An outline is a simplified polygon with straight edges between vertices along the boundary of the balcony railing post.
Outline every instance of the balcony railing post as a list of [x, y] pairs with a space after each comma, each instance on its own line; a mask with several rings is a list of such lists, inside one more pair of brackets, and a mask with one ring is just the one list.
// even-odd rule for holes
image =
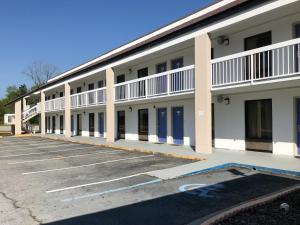
[[251, 54], [250, 59], [251, 60], [250, 65], [250, 72], [249, 70], [250, 74], [251, 84], [253, 84], [254, 74], [254, 54]]
[[[130, 98], [130, 84], [126, 84], [125, 87], [125, 96], [124, 96], [126, 100]], [[127, 97], [126, 94], [126, 86], [127, 88]]]
[[167, 94], [170, 95], [170, 83], [171, 79], [170, 78], [171, 74], [169, 73], [167, 73]]
[[145, 96], [147, 99], [148, 95], [148, 79], [145, 79]]
[[88, 93], [85, 93], [85, 106], [88, 106], [89, 105], [88, 100], [89, 100], [88, 95]]

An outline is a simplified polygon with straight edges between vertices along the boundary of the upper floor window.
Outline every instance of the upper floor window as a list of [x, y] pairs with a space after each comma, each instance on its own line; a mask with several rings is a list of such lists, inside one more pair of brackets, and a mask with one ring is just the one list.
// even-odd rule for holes
[[120, 83], [125, 82], [125, 74], [121, 74], [123, 75], [118, 75], [117, 78], [117, 83]]
[[98, 80], [98, 88], [103, 88], [104, 86], [104, 80], [100, 80], [99, 82]]
[[271, 31], [266, 32], [262, 33], [249, 37], [245, 38], [244, 41], [244, 47], [245, 51], [250, 50], [257, 48], [258, 48], [273, 44], [272, 43], [272, 35]]
[[148, 76], [148, 67], [140, 69], [136, 72], [138, 73], [138, 78], [142, 78]]
[[294, 29], [295, 33], [295, 38], [300, 38], [300, 24], [296, 24]]
[[171, 68], [172, 70], [180, 68], [182, 68], [184, 63], [183, 62], [183, 57], [179, 58], [171, 60]]
[[90, 83], [89, 85], [88, 83], [88, 90], [93, 90], [94, 88], [94, 83]]
[[163, 63], [157, 64], [156, 67], [156, 73], [161, 73], [167, 71], [167, 63], [165, 62]]
[[81, 87], [77, 87], [76, 89], [76, 93], [81, 93], [82, 90]]
[[62, 97], [64, 96], [64, 93], [62, 92], [60, 92], [59, 96]]

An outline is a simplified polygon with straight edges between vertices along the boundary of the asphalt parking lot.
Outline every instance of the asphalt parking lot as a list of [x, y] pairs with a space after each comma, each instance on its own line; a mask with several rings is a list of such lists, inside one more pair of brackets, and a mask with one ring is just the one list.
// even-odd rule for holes
[[105, 225], [117, 224], [124, 225], [144, 224], [149, 225], [171, 224], [176, 225], [187, 224], [197, 219], [222, 209], [299, 183], [296, 179], [260, 173], [249, 169], [233, 168], [221, 171], [184, 177], [171, 180], [164, 180], [148, 175], [149, 172], [178, 166], [194, 162], [189, 160], [135, 152], [131, 152], [95, 146], [58, 141], [36, 137], [29, 137], [17, 138], [10, 137], [0, 139], [0, 225], [26, 225], [41, 224], [56, 225], [79, 224], [94, 225], [98, 224]]

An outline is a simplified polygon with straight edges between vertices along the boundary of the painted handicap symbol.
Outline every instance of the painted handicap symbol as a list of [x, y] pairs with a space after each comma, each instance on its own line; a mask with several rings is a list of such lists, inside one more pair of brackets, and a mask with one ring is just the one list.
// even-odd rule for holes
[[218, 197], [217, 194], [217, 192], [223, 189], [225, 185], [221, 184], [208, 185], [206, 184], [187, 184], [179, 187], [179, 191], [182, 192], [200, 197], [209, 198], [213, 198]]

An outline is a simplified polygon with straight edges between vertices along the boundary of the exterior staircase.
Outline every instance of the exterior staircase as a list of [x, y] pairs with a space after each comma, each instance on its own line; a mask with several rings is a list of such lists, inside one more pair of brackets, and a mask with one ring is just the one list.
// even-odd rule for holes
[[22, 120], [24, 124], [26, 122], [40, 113], [40, 103], [38, 103], [38, 104], [28, 109], [22, 113]]

